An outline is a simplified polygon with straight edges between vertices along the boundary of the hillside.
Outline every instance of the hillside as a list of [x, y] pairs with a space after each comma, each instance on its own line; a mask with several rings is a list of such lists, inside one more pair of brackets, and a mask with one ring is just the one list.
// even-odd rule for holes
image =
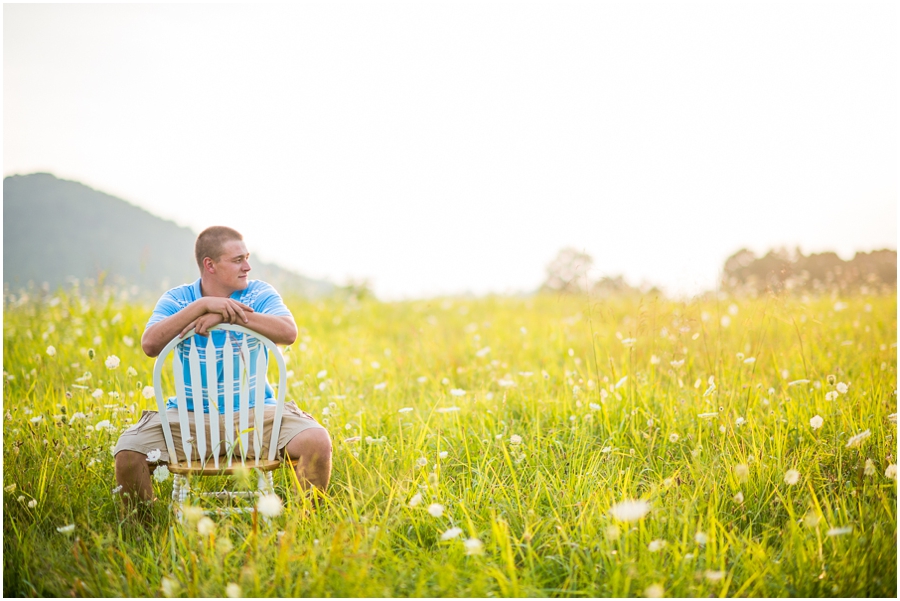
[[[72, 181], [62, 180], [45, 173], [5, 177], [3, 184], [3, 281], [13, 289], [26, 286], [28, 282], [47, 283], [54, 289], [72, 278], [100, 278], [134, 284], [149, 294], [155, 295], [172, 286], [195, 280], [199, 276], [192, 250], [197, 233], [152, 214], [123, 200]], [[307, 278], [275, 265], [254, 261], [252, 277], [270, 282], [283, 293], [316, 296], [330, 292], [333, 284]]]

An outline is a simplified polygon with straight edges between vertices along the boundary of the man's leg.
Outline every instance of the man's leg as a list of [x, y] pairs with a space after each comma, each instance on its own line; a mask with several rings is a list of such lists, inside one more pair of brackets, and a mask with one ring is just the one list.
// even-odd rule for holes
[[284, 456], [298, 460], [295, 469], [296, 474], [302, 490], [314, 487], [324, 492], [330, 480], [332, 465], [332, 445], [330, 436], [325, 429], [316, 427], [304, 430], [292, 438], [285, 447]]
[[147, 461], [147, 456], [139, 452], [127, 450], [121, 450], [115, 456], [115, 475], [117, 483], [121, 487], [120, 494], [125, 500], [127, 506], [131, 508], [135, 507], [139, 501], [151, 501], [155, 499], [151, 482], [149, 465]]

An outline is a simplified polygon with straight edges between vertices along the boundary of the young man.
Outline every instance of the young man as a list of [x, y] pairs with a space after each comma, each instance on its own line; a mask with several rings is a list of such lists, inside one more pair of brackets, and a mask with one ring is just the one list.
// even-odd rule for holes
[[[169, 290], [158, 301], [141, 339], [142, 350], [150, 357], [156, 357], [175, 336], [182, 336], [192, 329], [201, 335], [209, 335], [209, 329], [222, 323], [238, 324], [261, 334], [278, 344], [292, 345], [297, 335], [297, 327], [291, 314], [274, 288], [264, 282], [249, 279], [249, 254], [240, 234], [231, 228], [216, 226], [206, 229], [197, 237], [195, 255], [201, 274], [199, 280]], [[279, 439], [280, 455], [299, 460], [294, 470], [302, 488], [314, 487], [324, 491], [330, 479], [332, 445], [327, 431], [308, 414], [299, 410], [294, 403], [286, 401]], [[147, 501], [154, 500], [147, 454], [156, 448], [161, 451], [160, 463], [169, 461], [158, 411], [144, 411], [139, 422], [122, 433], [114, 450], [116, 479], [127, 499]], [[270, 432], [273, 411], [266, 411], [266, 435]], [[273, 391], [266, 381], [266, 400], [273, 398]], [[178, 461], [186, 460], [177, 444]], [[170, 417], [170, 424], [177, 425], [179, 419]]]

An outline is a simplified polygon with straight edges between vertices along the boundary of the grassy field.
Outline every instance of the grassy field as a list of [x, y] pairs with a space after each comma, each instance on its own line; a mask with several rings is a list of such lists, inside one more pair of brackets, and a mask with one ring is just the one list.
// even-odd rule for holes
[[[4, 595], [99, 596], [562, 596], [895, 596], [897, 591], [896, 385], [896, 297], [715, 299], [679, 303], [651, 298], [595, 302], [567, 297], [455, 299], [400, 303], [288, 300], [302, 333], [289, 352], [289, 398], [327, 424], [334, 440], [334, 475], [327, 500], [315, 511], [293, 492], [289, 471], [277, 472], [276, 487], [286, 502], [284, 513], [268, 522], [245, 515], [180, 526], [169, 508], [172, 479], [154, 483], [160, 498], [145, 525], [126, 516], [114, 489], [112, 448], [120, 432], [156, 403], [142, 396], [154, 363], [140, 351], [139, 339], [151, 308], [110, 290], [83, 289], [78, 293], [6, 298], [4, 308], [3, 571]], [[114, 369], [105, 364], [112, 354], [121, 360]]]

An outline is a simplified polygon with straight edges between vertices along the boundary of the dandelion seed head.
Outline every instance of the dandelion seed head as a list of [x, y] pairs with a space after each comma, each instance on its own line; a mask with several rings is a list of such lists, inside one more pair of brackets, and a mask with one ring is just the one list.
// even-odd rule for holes
[[278, 495], [271, 493], [260, 496], [257, 502], [256, 508], [260, 514], [266, 517], [273, 518], [281, 514], [283, 509], [283, 503], [281, 499]]
[[470, 538], [465, 540], [463, 544], [465, 549], [466, 555], [484, 555], [484, 546], [481, 540], [477, 538]]
[[694, 539], [697, 544], [703, 546], [707, 544], [708, 540], [707, 535], [703, 532], [698, 531], [695, 535]]
[[871, 431], [868, 429], [851, 437], [846, 444], [846, 448], [852, 448], [860, 446], [863, 441], [871, 436]]
[[175, 579], [164, 576], [161, 581], [160, 587], [164, 596], [167, 597], [173, 597], [177, 595], [180, 589], [180, 585]]
[[416, 507], [422, 503], [423, 498], [421, 493], [417, 493], [409, 500], [408, 505], [410, 507]]
[[885, 477], [890, 478], [888, 479], [896, 480], [897, 474], [897, 468], [896, 464], [891, 464], [886, 467], [885, 473]]
[[451, 540], [457, 538], [462, 533], [462, 529], [457, 527], [453, 527], [442, 533], [441, 538], [442, 542], [443, 541]]
[[511, 436], [509, 440], [510, 444], [514, 445], [518, 445], [522, 443], [522, 437], [518, 435], [515, 434], [511, 435]]
[[844, 535], [851, 534], [853, 530], [852, 526], [846, 526], [842, 527], [834, 527], [830, 529], [826, 532], [827, 535], [832, 537], [835, 536], [840, 536]]
[[119, 367], [120, 363], [120, 359], [115, 355], [111, 355], [106, 358], [105, 362], [105, 366], [109, 369], [115, 369]]
[[56, 355], [56, 348], [51, 345], [46, 348], [46, 354], [51, 357]]
[[704, 573], [704, 577], [711, 582], [716, 582], [724, 578], [725, 574], [723, 571], [706, 570]]
[[799, 481], [801, 476], [800, 472], [794, 469], [789, 469], [784, 475], [783, 479], [786, 484], [791, 486], [796, 485]]
[[198, 533], [202, 536], [210, 536], [215, 530], [215, 522], [208, 517], [204, 516], [198, 521], [197, 526]]
[[453, 396], [460, 397], [465, 395], [466, 391], [462, 389], [457, 389], [455, 388], [450, 390], [450, 394]]
[[810, 419], [810, 424], [811, 428], [815, 430], [821, 428], [824, 422], [824, 420], [820, 415], [816, 415]]
[[37, 506], [37, 501], [36, 499], [32, 499], [28, 501], [27, 505], [29, 508], [33, 508]]
[[633, 522], [641, 519], [650, 511], [650, 505], [646, 501], [640, 500], [626, 500], [613, 505], [609, 510], [609, 514], [617, 520], [625, 522]]
[[160, 449], [154, 449], [147, 453], [146, 458], [148, 462], [158, 462], [161, 456], [161, 452]]
[[734, 468], [734, 472], [739, 481], [746, 482], [749, 476], [749, 466], [745, 464], [737, 464]]
[[648, 545], [648, 550], [651, 552], [655, 552], [659, 551], [667, 545], [667, 541], [661, 539], [657, 539], [651, 541]]
[[[242, 594], [241, 587], [237, 583], [231, 582], [226, 587], [226, 596], [229, 598], [241, 598]], [[227, 540], [226, 538], [222, 540]]]
[[97, 388], [93, 391], [91, 396], [96, 399], [100, 399], [102, 397], [104, 393], [102, 389]]
[[836, 390], [841, 394], [845, 394], [847, 393], [849, 388], [849, 384], [842, 382], [838, 382], [836, 386]]
[[865, 462], [864, 469], [864, 475], [870, 477], [875, 475], [876, 471], [875, 465], [871, 459], [867, 458]]
[[646, 588], [644, 591], [644, 596], [647, 598], [663, 598], [665, 595], [665, 590], [662, 584], [654, 583]]
[[433, 503], [428, 506], [427, 510], [430, 515], [436, 518], [442, 516], [444, 511], [444, 506], [437, 503]]

